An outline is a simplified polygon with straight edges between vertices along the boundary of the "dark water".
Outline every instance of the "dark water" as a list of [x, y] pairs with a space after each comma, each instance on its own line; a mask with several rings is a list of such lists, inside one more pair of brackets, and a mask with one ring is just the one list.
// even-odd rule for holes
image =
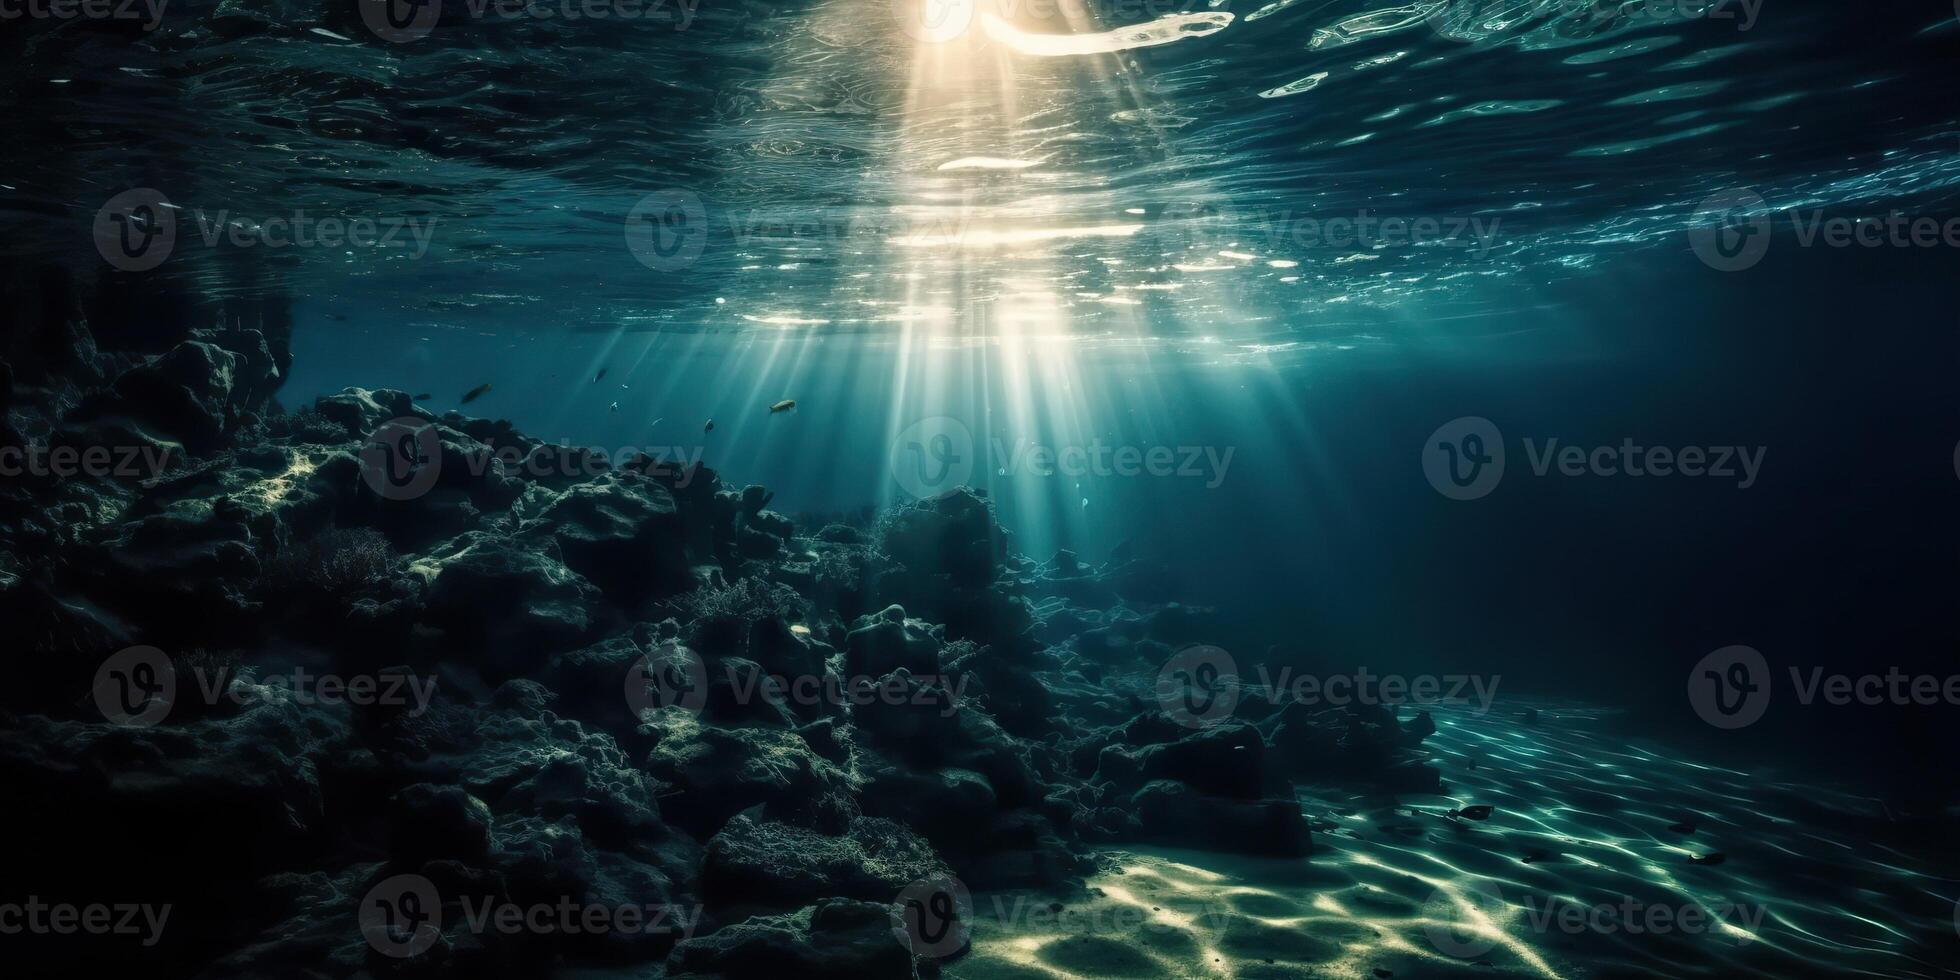
[[[949, 5], [947, 37], [908, 35], [918, 10], [877, 0], [648, 4], [637, 19], [480, 14], [459, 0], [391, 44], [352, 2], [177, 2], [155, 21], [15, 19], [4, 24], [0, 224], [10, 262], [59, 265], [104, 284], [90, 311], [98, 335], [133, 338], [265, 303], [291, 310], [293, 362], [278, 399], [293, 408], [352, 385], [430, 394], [424, 408], [503, 418], [545, 440], [706, 463], [811, 522], [867, 513], [964, 483], [985, 489], [1022, 553], [1143, 554], [1175, 565], [1184, 600], [1225, 610], [1231, 648], [1267, 649], [1321, 671], [1478, 674], [1511, 694], [1585, 702], [1680, 753], [1625, 793], [1683, 792], [1664, 772], [1725, 766], [1693, 793], [1748, 795], [1797, 776], [1851, 788], [1859, 810], [1939, 812], [1953, 802], [1957, 704], [1801, 704], [1787, 686], [1762, 721], [1735, 732], [1704, 724], [1684, 689], [1711, 650], [1746, 644], [1786, 673], [1953, 675], [1960, 416], [1953, 395], [1960, 117], [1952, 96], [1960, 29], [1945, 2], [1438, 2], [1108, 2], [1063, 15], [1047, 4]], [[1562, 446], [1719, 450], [1735, 471], [1673, 478], [1533, 464], [1550, 439]], [[1463, 501], [1424, 468], [1444, 444], [1467, 454], [1459, 419], [1488, 419], [1507, 457], [1502, 481]], [[97, 248], [98, 216], [132, 190], [151, 208], [118, 228], [141, 236], [174, 225], [162, 264], [138, 271]], [[1913, 220], [1930, 238], [1832, 244], [1816, 221]], [[1766, 256], [1710, 243], [1721, 216], [1754, 222]], [[1872, 888], [1953, 898], [1952, 867]], [[1927, 974], [1831, 947], [1841, 968]], [[1547, 811], [1557, 833], [1583, 837], [1597, 824]], [[1797, 967], [1820, 948], [1781, 944]], [[278, 244], [294, 225], [324, 239]], [[1044, 472], [1043, 448], [1075, 458]]]

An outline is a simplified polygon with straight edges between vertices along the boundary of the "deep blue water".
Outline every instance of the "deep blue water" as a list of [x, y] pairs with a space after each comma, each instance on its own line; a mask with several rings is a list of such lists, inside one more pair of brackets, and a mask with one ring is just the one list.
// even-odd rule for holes
[[[350, 385], [426, 392], [438, 412], [488, 382], [468, 412], [508, 418], [536, 436], [611, 450], [661, 449], [777, 491], [776, 508], [821, 519], [909, 500], [900, 470], [962, 461], [961, 479], [986, 487], [1024, 553], [1104, 559], [1121, 545], [1177, 565], [1191, 599], [1231, 610], [1249, 642], [1339, 663], [1503, 672], [1507, 684], [1633, 706], [1654, 726], [1704, 737], [1680, 692], [1689, 665], [1731, 642], [1777, 649], [1781, 663], [1940, 665], [1952, 651], [1954, 466], [1952, 247], [1803, 245], [1814, 218], [1950, 220], [1960, 149], [1950, 83], [1960, 32], [1946, 3], [1593, 4], [1530, 2], [1104, 4], [1071, 21], [1038, 4], [992, 6], [957, 38], [914, 41], [885, 2], [702, 2], [681, 22], [476, 17], [452, 3], [427, 36], [392, 44], [373, 35], [354, 6], [171, 4], [153, 31], [125, 23], [21, 21], [7, 37], [9, 87], [0, 99], [18, 137], [0, 151], [0, 205], [13, 255], [72, 255], [75, 269], [105, 272], [88, 228], [112, 195], [147, 187], [175, 206], [176, 246], [96, 327], [140, 335], [147, 317], [212, 318], [222, 302], [291, 304], [296, 362], [280, 398], [290, 408]], [[1717, 745], [1889, 780], [1930, 778], [1898, 757], [1947, 730], [1941, 718], [1790, 713]], [[1524, 439], [1575, 445], [1741, 446], [1765, 452], [1758, 481], [1533, 476]], [[1455, 502], [1430, 486], [1420, 462], [1431, 432], [1463, 416], [1491, 419], [1509, 447], [1509, 474], [1488, 498]], [[1720, 272], [1693, 250], [1707, 200], [1734, 190], [1757, 194], [1772, 248], [1761, 265]], [[1171, 452], [1170, 475], [1039, 475], [1021, 450]], [[380, 244], [273, 245], [263, 233], [277, 223], [325, 218], [406, 230]], [[1168, 43], [1051, 55], [1055, 41], [1164, 16], [1189, 26]], [[936, 444], [913, 425], [955, 419], [965, 442]]]

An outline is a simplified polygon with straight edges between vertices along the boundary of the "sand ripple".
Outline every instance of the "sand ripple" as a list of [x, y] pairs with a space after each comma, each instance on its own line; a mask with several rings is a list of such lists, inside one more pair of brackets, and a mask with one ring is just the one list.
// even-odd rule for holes
[[[1530, 724], [1517, 708], [1484, 715], [1444, 705], [1432, 742], [1450, 795], [1394, 799], [1302, 792], [1302, 804], [1315, 822], [1317, 854], [1305, 861], [1269, 861], [1165, 848], [1107, 852], [1088, 899], [1064, 903], [1033, 896], [980, 896], [975, 950], [945, 970], [952, 978], [1136, 978], [1773, 976], [1844, 975], [1919, 977], [1960, 975], [1955, 845], [1922, 826], [1895, 820], [1874, 800], [1703, 764], [1610, 734], [1610, 715], [1584, 709], [1543, 706]], [[1451, 819], [1447, 811], [1477, 803], [1495, 808], [1487, 821]]]

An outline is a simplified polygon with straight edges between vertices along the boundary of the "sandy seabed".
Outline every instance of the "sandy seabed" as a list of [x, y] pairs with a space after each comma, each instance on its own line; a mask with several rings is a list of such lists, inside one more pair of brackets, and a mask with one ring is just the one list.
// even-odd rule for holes
[[[1302, 792], [1302, 804], [1314, 821], [1316, 854], [1304, 860], [1270, 860], [1161, 848], [1104, 851], [1086, 900], [1066, 904], [1027, 894], [976, 894], [973, 950], [945, 967], [954, 980], [1052, 980], [1074, 978], [1821, 976], [1960, 976], [1951, 842], [1923, 842], [1876, 800], [1702, 764], [1612, 735], [1607, 711], [1544, 705], [1529, 723], [1518, 704], [1483, 715], [1461, 706], [1441, 705], [1427, 746], [1443, 769], [1449, 795], [1389, 798]], [[1490, 805], [1484, 821], [1451, 818], [1451, 809]]]

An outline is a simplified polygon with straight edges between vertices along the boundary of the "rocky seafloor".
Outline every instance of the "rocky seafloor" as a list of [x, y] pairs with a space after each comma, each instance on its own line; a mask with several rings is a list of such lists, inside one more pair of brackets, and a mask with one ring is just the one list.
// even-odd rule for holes
[[1434, 729], [1427, 715], [1244, 700], [1226, 720], [1166, 711], [1160, 667], [1224, 630], [1213, 610], [1177, 604], [1171, 568], [1143, 557], [1020, 556], [984, 497], [963, 489], [856, 524], [803, 524], [777, 511], [765, 487], [733, 485], [703, 465], [683, 469], [540, 442], [497, 420], [425, 412], [406, 392], [351, 389], [289, 412], [273, 399], [290, 356], [271, 323], [192, 328], [152, 349], [104, 350], [80, 318], [61, 315], [16, 335], [0, 373], [0, 448], [39, 462], [0, 484], [0, 617], [8, 626], [12, 680], [0, 690], [0, 778], [9, 810], [32, 825], [9, 857], [8, 885], [33, 915], [101, 916], [91, 929], [27, 929], [17, 962], [33, 976], [142, 967], [145, 977], [590, 976], [897, 978], [934, 975], [969, 952], [972, 891], [1037, 893], [1054, 910], [1099, 897], [1100, 849], [1132, 842], [1298, 859], [1315, 847], [1293, 783], [1329, 780], [1373, 791], [1435, 791], [1420, 742]]

